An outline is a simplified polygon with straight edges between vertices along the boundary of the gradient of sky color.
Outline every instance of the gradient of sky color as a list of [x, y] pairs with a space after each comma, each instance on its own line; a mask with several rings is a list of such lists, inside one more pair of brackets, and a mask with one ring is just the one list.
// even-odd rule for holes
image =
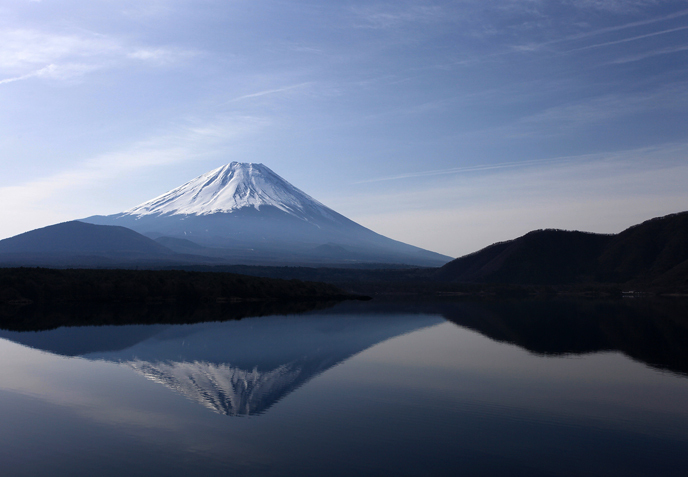
[[651, 217], [688, 209], [688, 1], [651, 0], [399, 0], [395, 1], [185, 0], [4, 0], [0, 12], [0, 238], [61, 221], [126, 210], [229, 161], [262, 162], [296, 186], [344, 215], [387, 236], [456, 257], [533, 229], [551, 227], [612, 233]]

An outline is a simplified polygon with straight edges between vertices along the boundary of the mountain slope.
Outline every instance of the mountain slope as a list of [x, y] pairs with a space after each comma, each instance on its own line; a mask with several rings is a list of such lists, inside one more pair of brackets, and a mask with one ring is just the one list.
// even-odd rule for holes
[[688, 265], [688, 212], [683, 212], [649, 220], [625, 230], [613, 238], [599, 258], [599, 274], [602, 279], [609, 281], [625, 282], [634, 278], [648, 280], [662, 280], [663, 275], [677, 273], [681, 267], [684, 271]]
[[625, 283], [688, 285], [688, 211], [650, 220], [615, 235], [607, 235], [558, 230], [539, 230], [510, 241], [494, 244], [479, 251], [452, 261], [440, 268], [435, 276], [442, 281], [484, 283], [524, 284]]
[[581, 232], [557, 230], [537, 230], [513, 240], [495, 244], [472, 254], [457, 259], [443, 266], [438, 272], [438, 277], [452, 281], [514, 283], [520, 284], [529, 283], [542, 283], [555, 284], [585, 281], [595, 268], [596, 260], [611, 236]]
[[163, 243], [189, 252], [194, 245], [166, 239], [183, 239], [214, 250], [197, 249], [193, 253], [224, 257], [234, 263], [258, 264], [377, 263], [401, 263], [424, 266], [439, 266], [449, 261], [448, 257], [384, 237], [354, 222], [322, 204], [290, 184], [264, 165], [233, 162], [198, 177], [160, 196], [119, 214], [84, 218], [89, 223], [124, 226], [155, 239], [166, 238]]

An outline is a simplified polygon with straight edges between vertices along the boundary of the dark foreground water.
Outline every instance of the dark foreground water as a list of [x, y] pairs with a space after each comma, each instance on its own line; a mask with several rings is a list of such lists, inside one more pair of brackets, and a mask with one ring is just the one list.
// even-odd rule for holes
[[66, 328], [40, 332], [0, 331], [0, 470], [6, 476], [258, 475], [313, 476], [396, 475], [688, 475], [688, 319], [682, 302], [617, 302], [416, 303], [412, 304], [349, 303], [311, 313], [187, 325], [143, 325]]

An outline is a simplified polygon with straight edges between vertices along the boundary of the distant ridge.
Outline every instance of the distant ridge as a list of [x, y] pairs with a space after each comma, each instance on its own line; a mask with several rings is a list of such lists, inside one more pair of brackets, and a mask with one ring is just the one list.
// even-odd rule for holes
[[172, 254], [171, 250], [144, 236], [124, 227], [116, 226], [100, 226], [78, 221], [70, 221], [33, 230], [0, 241], [0, 253], [111, 253], [130, 252], [146, 254]]
[[124, 227], [95, 225], [77, 221], [70, 221], [41, 228], [9, 238], [0, 241], [0, 263], [11, 263], [27, 265], [44, 265], [100, 263], [113, 261], [168, 259], [177, 254], [162, 245], [134, 231]]
[[474, 253], [455, 259], [439, 269], [435, 276], [442, 281], [466, 283], [535, 284], [547, 285], [593, 283], [638, 283], [660, 285], [668, 284], [688, 286], [688, 211], [648, 220], [614, 235], [558, 230], [536, 230], [516, 239], [494, 244]]

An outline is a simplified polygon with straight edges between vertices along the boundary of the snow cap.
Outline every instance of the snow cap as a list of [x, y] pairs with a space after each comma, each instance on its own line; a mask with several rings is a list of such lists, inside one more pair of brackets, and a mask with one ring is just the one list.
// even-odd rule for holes
[[290, 214], [301, 217], [307, 209], [321, 209], [320, 212], [329, 215], [328, 208], [289, 183], [263, 164], [232, 162], [202, 175], [162, 195], [128, 210], [124, 214], [137, 216], [152, 215], [204, 215], [216, 213], [230, 213], [241, 208], [250, 207], [260, 210], [260, 206], [272, 206]]

